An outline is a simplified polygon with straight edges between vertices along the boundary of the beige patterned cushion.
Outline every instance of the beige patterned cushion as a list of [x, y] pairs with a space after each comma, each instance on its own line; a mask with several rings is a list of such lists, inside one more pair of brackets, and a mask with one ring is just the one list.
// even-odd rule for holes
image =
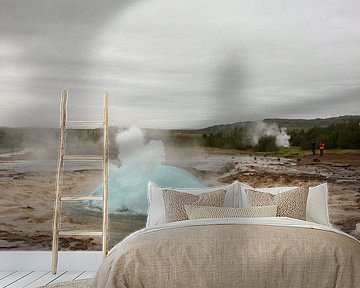
[[279, 193], [281, 194], [274, 195], [270, 193], [258, 192], [254, 190], [248, 189], [246, 191], [249, 203], [252, 206], [261, 206], [278, 205], [277, 216], [284, 217], [288, 217], [302, 220], [306, 220], [306, 209], [308, 193], [309, 190], [308, 187], [300, 187], [287, 192]]
[[185, 220], [189, 219], [187, 215], [185, 210], [184, 205], [192, 205], [213, 206], [217, 206], [219, 207], [224, 205], [224, 201], [226, 192], [225, 190], [214, 191], [216, 192], [203, 193], [199, 195], [195, 195], [183, 192], [180, 192], [172, 190], [164, 190], [163, 195], [165, 210], [166, 222], [172, 222]]
[[220, 207], [199, 206], [189, 205], [185, 205], [185, 209], [189, 219], [193, 219], [216, 218], [231, 218], [235, 217], [239, 218], [252, 217], [275, 217], [277, 213], [277, 205], [270, 206], [256, 207], [242, 208]]

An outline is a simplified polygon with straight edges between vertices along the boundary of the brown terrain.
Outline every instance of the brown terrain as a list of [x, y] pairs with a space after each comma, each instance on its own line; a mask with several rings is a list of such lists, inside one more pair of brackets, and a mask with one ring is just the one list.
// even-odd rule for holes
[[[167, 164], [178, 166], [191, 172], [207, 185], [217, 185], [221, 183], [229, 183], [238, 180], [256, 187], [295, 186], [306, 184], [314, 185], [325, 182], [329, 184], [329, 199], [330, 221], [335, 227], [360, 239], [355, 229], [356, 223], [360, 223], [360, 155], [327, 155], [323, 157], [281, 158], [266, 156], [238, 156], [198, 151], [191, 152], [179, 149], [168, 148], [166, 152], [167, 158]], [[52, 226], [55, 184], [55, 171], [25, 172], [12, 172], [0, 171], [0, 249], [27, 250], [51, 250]], [[87, 194], [95, 188], [101, 181], [101, 170], [86, 170], [66, 171], [64, 178], [64, 190], [66, 194], [74, 195]], [[101, 220], [100, 213], [92, 210], [80, 209], [79, 204], [63, 205], [64, 214], [63, 221], [65, 228], [97, 230], [101, 228]], [[132, 232], [145, 226], [145, 216], [133, 215], [111, 215], [110, 220], [110, 247]], [[69, 237], [60, 239], [61, 250], [101, 250], [100, 239], [94, 238]], [[2, 163], [13, 161], [13, 159], [1, 159]]]
[[[250, 184], [255, 187], [295, 186], [300, 186], [306, 184], [312, 186], [327, 182], [329, 191], [329, 207], [330, 221], [333, 226], [360, 239], [360, 235], [355, 230], [356, 224], [360, 222], [360, 155], [328, 155], [322, 159], [310, 157], [306, 157], [297, 162], [298, 173], [275, 172], [267, 169], [250, 172], [246, 171], [238, 171], [228, 176], [219, 179], [224, 183], [230, 183], [235, 180]], [[311, 174], [307, 171], [309, 166], [314, 168], [315, 173]], [[326, 176], [320, 172], [325, 171]]]

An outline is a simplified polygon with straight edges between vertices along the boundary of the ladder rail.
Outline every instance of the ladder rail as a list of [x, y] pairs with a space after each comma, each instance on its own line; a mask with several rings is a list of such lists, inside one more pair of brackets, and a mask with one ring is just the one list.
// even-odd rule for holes
[[108, 94], [106, 91], [104, 94], [104, 137], [103, 135], [104, 140], [104, 144], [103, 167], [103, 209], [103, 243], [102, 249], [103, 247], [103, 258], [105, 258], [107, 254], [108, 248], [108, 187], [109, 165], [109, 158], [108, 125]]
[[67, 115], [67, 101], [68, 95], [67, 90], [63, 89], [61, 93], [60, 120], [60, 140], [58, 162], [58, 167], [56, 181], [56, 192], [55, 199], [54, 218], [53, 231], [52, 254], [52, 272], [55, 274], [57, 270], [58, 258], [58, 252], [59, 234], [61, 215], [61, 191], [63, 183], [64, 158], [66, 141], [65, 140], [66, 135], [65, 131]]

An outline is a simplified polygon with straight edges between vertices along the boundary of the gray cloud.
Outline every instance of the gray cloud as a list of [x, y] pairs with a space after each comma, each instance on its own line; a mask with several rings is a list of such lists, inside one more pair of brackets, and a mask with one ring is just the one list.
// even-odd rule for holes
[[287, 103], [282, 105], [278, 105], [278, 107], [269, 109], [270, 110], [264, 113], [268, 113], [266, 117], [276, 117], [280, 114], [292, 118], [299, 118], [303, 117], [307, 118], [314, 117], [313, 115], [317, 115], [316, 117], [322, 118], [332, 116], [344, 115], [339, 112], [339, 107], [347, 112], [348, 115], [359, 115], [360, 99], [360, 85], [356, 87], [342, 87], [337, 89], [325, 89], [322, 91], [314, 91], [311, 96], [311, 98], [306, 101], [299, 99], [293, 99], [292, 103]]
[[[242, 100], [245, 96], [242, 91], [246, 85], [246, 67], [239, 55], [238, 51], [234, 50], [225, 55], [220, 61], [220, 63], [216, 66], [214, 86], [214, 100], [212, 109], [213, 113], [212, 117], [215, 122], [229, 121], [233, 122], [237, 121], [238, 114], [242, 112], [244, 118], [246, 110], [242, 108], [243, 102]], [[234, 117], [229, 118], [229, 114]]]
[[37, 125], [58, 126], [59, 91], [66, 86], [70, 94], [69, 113], [75, 118], [90, 119], [101, 115], [101, 95], [104, 89], [110, 92], [110, 119], [113, 125], [127, 125], [134, 123], [146, 127], [186, 128], [246, 120], [254, 120], [266, 117], [322, 117], [347, 114], [358, 114], [359, 101], [360, 57], [358, 50], [360, 43], [360, 4], [356, 1], [339, 2], [329, 1], [316, 2], [312, 1], [246, 1], [188, 0], [171, 2], [163, 0], [125, 1], [102, 1], [88, 0], [68, 1], [58, 0], [48, 1], [2, 0], [0, 15], [0, 125]]
[[[69, 112], [76, 116], [78, 109], [85, 111], [90, 115], [95, 111], [102, 112], [100, 107], [90, 107], [96, 103], [102, 104], [101, 100], [93, 102], [90, 90], [94, 89], [98, 95], [93, 95], [100, 99], [102, 90], [96, 81], [88, 75], [88, 70], [92, 69], [91, 58], [88, 47], [92, 45], [96, 34], [107, 21], [138, 1], [88, 1], [82, 0], [73, 2], [60, 0], [50, 1], [10, 1], [2, 1], [0, 13], [0, 56], [1, 62], [8, 62], [6, 67], [0, 68], [1, 80], [1, 87], [5, 86], [6, 91], [0, 94], [3, 102], [11, 101], [11, 105], [1, 111], [0, 125], [39, 125], [54, 126], [58, 124], [58, 114], [60, 98], [60, 90], [66, 87], [71, 91], [73, 106]], [[7, 68], [17, 74], [9, 78]], [[1, 55], [1, 46], [5, 51], [5, 55]], [[19, 52], [11, 51], [15, 47]], [[87, 101], [90, 106], [84, 105]]]

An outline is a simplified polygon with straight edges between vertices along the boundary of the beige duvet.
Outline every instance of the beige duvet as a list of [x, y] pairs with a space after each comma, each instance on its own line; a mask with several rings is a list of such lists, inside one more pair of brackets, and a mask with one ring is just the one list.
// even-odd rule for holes
[[335, 287], [342, 288], [351, 287], [356, 288], [360, 287], [360, 242], [347, 236], [331, 231], [315, 229], [301, 224], [305, 221], [285, 219], [294, 225], [283, 225], [280, 220], [274, 219], [272, 225], [256, 222], [229, 221], [187, 221], [159, 229], [146, 229], [129, 237], [117, 245], [103, 262], [94, 280], [93, 287], [219, 287], [223, 288], [238, 287]]

